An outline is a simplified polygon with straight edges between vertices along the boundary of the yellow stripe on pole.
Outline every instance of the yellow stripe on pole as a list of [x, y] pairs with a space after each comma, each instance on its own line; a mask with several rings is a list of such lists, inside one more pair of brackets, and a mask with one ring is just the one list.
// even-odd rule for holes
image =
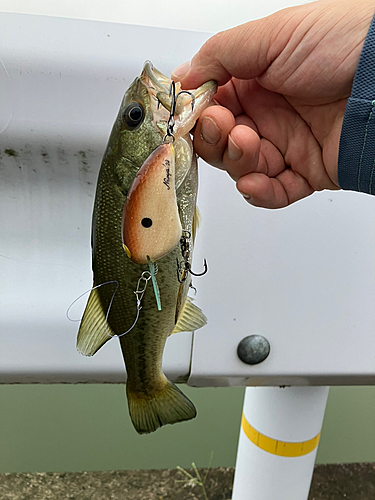
[[288, 457], [297, 457], [305, 455], [313, 451], [318, 445], [320, 437], [320, 433], [310, 440], [301, 442], [287, 442], [273, 439], [259, 432], [250, 425], [243, 413], [242, 418], [242, 428], [246, 435], [250, 440], [254, 444], [265, 451], [279, 456]]

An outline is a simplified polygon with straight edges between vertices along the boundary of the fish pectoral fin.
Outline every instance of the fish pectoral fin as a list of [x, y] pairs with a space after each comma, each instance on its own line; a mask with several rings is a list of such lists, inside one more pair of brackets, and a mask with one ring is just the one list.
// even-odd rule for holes
[[193, 219], [192, 227], [193, 243], [195, 242], [196, 233], [199, 228], [201, 221], [201, 215], [198, 206], [196, 206], [195, 209], [195, 211]]
[[108, 323], [106, 323], [106, 318], [100, 298], [99, 294], [97, 289], [93, 289], [90, 294], [79, 329], [77, 339], [77, 350], [82, 354], [86, 356], [92, 356], [115, 334]]
[[200, 308], [195, 305], [192, 301], [193, 298], [187, 297], [185, 302], [182, 307], [176, 324], [172, 334], [180, 332], [194, 331], [202, 327], [207, 324], [207, 319]]

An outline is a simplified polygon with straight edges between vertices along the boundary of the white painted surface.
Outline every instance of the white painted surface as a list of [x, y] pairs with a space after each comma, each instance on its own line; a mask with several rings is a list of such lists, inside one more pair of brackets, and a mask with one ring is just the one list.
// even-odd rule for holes
[[[328, 387], [263, 388], [258, 387], [246, 388], [243, 412], [248, 423], [259, 432], [275, 440], [294, 443], [306, 441], [314, 438], [321, 430], [328, 393]], [[235, 500], [246, 500], [250, 499], [259, 500], [307, 500], [312, 477], [317, 448], [305, 455], [297, 457], [283, 457], [268, 452], [260, 448], [249, 439], [241, 426], [232, 499]]]
[[[1, 158], [0, 175], [0, 281], [0, 323], [3, 336], [0, 354], [0, 383], [19, 382], [121, 382], [125, 380], [125, 372], [117, 339], [110, 340], [93, 358], [84, 358], [74, 349], [78, 324], [67, 321], [66, 311], [74, 299], [90, 288], [92, 283], [90, 238], [92, 209], [97, 175], [104, 150], [124, 92], [149, 57], [158, 68], [169, 74], [180, 57], [189, 58], [208, 36], [203, 34], [115, 24], [24, 15], [0, 14], [0, 58], [3, 64], [0, 68], [0, 123], [0, 154]], [[192, 334], [173, 335], [168, 342], [165, 355], [166, 374], [173, 380], [188, 376], [190, 365]], [[85, 303], [85, 297], [71, 310], [71, 317], [81, 318]], [[166, 56], [161, 49], [167, 46], [172, 35], [176, 43]], [[15, 149], [17, 156], [6, 154], [8, 149]], [[133, 47], [129, 46], [127, 40], [139, 40]]]
[[[151, 59], [158, 68], [167, 74], [180, 62], [190, 58], [204, 41], [208, 34], [58, 18], [0, 14], [0, 131], [0, 148], [2, 155], [0, 210], [0, 277], [3, 284], [0, 291], [0, 325], [5, 338], [0, 355], [0, 381], [122, 381], [125, 377], [117, 340], [112, 340], [94, 358], [85, 359], [74, 350], [77, 324], [70, 324], [65, 317], [66, 309], [75, 298], [91, 286], [90, 225], [96, 177], [105, 145], [123, 93], [140, 70], [145, 59]], [[208, 317], [209, 324], [195, 334], [190, 385], [362, 384], [375, 382], [375, 356], [373, 328], [375, 317], [374, 198], [365, 195], [323, 192], [284, 210], [270, 211], [252, 208], [245, 203], [226, 174], [201, 163], [201, 181], [199, 203], [203, 219], [194, 258], [194, 267], [199, 273], [204, 256], [209, 262], [209, 275], [194, 280], [199, 292], [196, 300]], [[166, 371], [173, 380], [187, 374], [190, 366], [191, 335], [174, 335], [167, 344]], [[261, 365], [247, 366], [238, 359], [236, 353], [238, 342], [251, 332], [265, 335], [271, 343], [271, 355]], [[10, 146], [19, 153], [15, 158], [3, 153]]]
[[[321, 385], [375, 383], [375, 338], [374, 334], [375, 314], [375, 258], [375, 198], [365, 194], [326, 191], [318, 193], [285, 209], [273, 211], [251, 207], [238, 195], [233, 184], [226, 174], [204, 165], [201, 169], [201, 188], [198, 202], [202, 213], [202, 222], [194, 257], [198, 270], [204, 256], [208, 259], [209, 273], [206, 277], [195, 280], [200, 292], [199, 303], [209, 320], [208, 325], [195, 333], [192, 370], [189, 384], [196, 386], [205, 385]], [[257, 365], [246, 365], [237, 356], [237, 346], [242, 338], [252, 334], [261, 334], [269, 340], [271, 347], [269, 358]]]

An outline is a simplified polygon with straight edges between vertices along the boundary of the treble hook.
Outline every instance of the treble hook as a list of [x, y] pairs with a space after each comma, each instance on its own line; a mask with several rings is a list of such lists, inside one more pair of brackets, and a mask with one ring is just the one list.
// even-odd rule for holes
[[182, 234], [180, 241], [180, 245], [183, 261], [179, 262], [178, 258], [176, 259], [177, 263], [177, 277], [179, 283], [184, 283], [186, 280], [189, 273], [194, 276], [202, 276], [207, 273], [208, 269], [207, 262], [204, 258], [204, 270], [200, 273], [196, 273], [192, 271], [190, 262], [189, 261], [190, 254], [189, 243], [189, 238], [191, 237], [191, 233], [183, 229]]
[[189, 262], [184, 262], [182, 267], [180, 262], [176, 258], [177, 264], [177, 274], [178, 282], [181, 284], [185, 282], [187, 278], [189, 273], [194, 276], [199, 277], [205, 275], [208, 271], [208, 267], [206, 259], [204, 259], [204, 268], [203, 272], [199, 273], [196, 273], [192, 271], [191, 266]]
[[181, 284], [185, 282], [187, 278], [187, 271], [185, 274], [186, 268], [186, 267], [181, 271], [181, 266], [179, 261], [177, 257], [176, 259], [177, 267], [177, 278], [179, 283]]
[[204, 271], [200, 273], [194, 273], [191, 269], [190, 264], [189, 266], [189, 270], [188, 270], [193, 276], [197, 276], [197, 277], [205, 275], [208, 271], [208, 267], [206, 259], [204, 259]]
[[175, 119], [174, 118], [177, 100], [180, 95], [184, 94], [188, 94], [191, 98], [192, 111], [194, 110], [195, 100], [195, 96], [190, 92], [186, 90], [181, 90], [176, 95], [175, 88], [175, 83], [172, 79], [170, 86], [169, 95], [171, 98], [171, 103], [170, 114], [167, 123], [167, 131], [164, 137], [163, 141], [165, 142], [168, 136], [172, 139], [172, 143], [175, 140], [173, 131], [175, 123]]

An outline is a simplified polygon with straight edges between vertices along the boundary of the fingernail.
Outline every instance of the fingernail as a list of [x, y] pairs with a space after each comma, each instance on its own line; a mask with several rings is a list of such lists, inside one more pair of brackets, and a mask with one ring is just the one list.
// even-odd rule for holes
[[201, 130], [201, 138], [206, 142], [211, 145], [215, 145], [218, 143], [222, 136], [221, 132], [214, 121], [209, 117], [205, 117], [202, 119]]
[[243, 196], [243, 198], [247, 200], [251, 200], [251, 196], [248, 194], [244, 193], [238, 189], [239, 193]]
[[172, 72], [172, 78], [174, 78], [178, 80], [181, 80], [188, 72], [190, 68], [190, 61], [188, 61], [175, 68]]
[[242, 156], [243, 152], [241, 148], [239, 148], [233, 140], [229, 134], [228, 141], [228, 155], [229, 159], [235, 161], [239, 160]]

